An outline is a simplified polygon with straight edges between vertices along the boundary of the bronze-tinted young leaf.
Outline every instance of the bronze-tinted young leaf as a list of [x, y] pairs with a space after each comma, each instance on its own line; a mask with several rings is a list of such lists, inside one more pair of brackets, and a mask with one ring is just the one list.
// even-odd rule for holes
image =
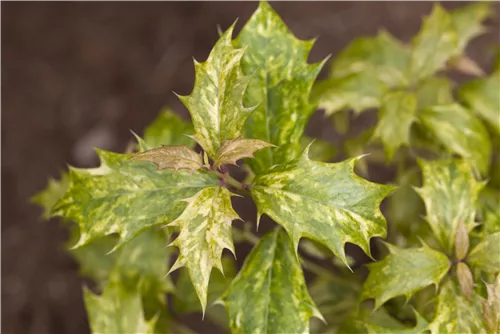
[[417, 109], [417, 103], [415, 95], [403, 90], [387, 92], [383, 97], [379, 113], [379, 119], [374, 134], [374, 138], [380, 138], [384, 146], [387, 160], [391, 161], [398, 148], [403, 145], [408, 145], [410, 138], [410, 128], [415, 118], [415, 114]]
[[53, 215], [62, 216], [77, 223], [80, 228], [80, 239], [74, 247], [81, 246], [99, 237], [115, 233], [120, 235], [116, 248], [130, 240], [143, 230], [154, 225], [167, 223], [173, 221], [186, 208], [186, 203], [180, 200], [190, 197], [203, 188], [218, 184], [218, 178], [202, 171], [193, 172], [168, 170], [157, 171], [154, 165], [146, 162], [130, 160], [130, 155], [120, 154], [98, 150], [101, 161], [101, 167], [92, 169], [70, 169], [70, 185], [66, 194], [58, 202], [55, 206]]
[[479, 268], [487, 272], [492, 273], [500, 273], [500, 231], [487, 236], [470, 251], [468, 258], [468, 263], [474, 268]]
[[390, 328], [374, 324], [369, 323], [365, 324], [368, 334], [419, 334], [424, 333], [427, 328], [428, 324], [425, 318], [422, 317], [419, 313], [415, 311], [416, 321], [416, 325], [412, 328]]
[[408, 301], [414, 293], [432, 284], [437, 286], [448, 271], [450, 267], [450, 263], [447, 257], [443, 254], [430, 248], [424, 244], [423, 248], [403, 249], [386, 243], [390, 254], [380, 261], [369, 264], [370, 273], [363, 286], [361, 297], [362, 300], [370, 298], [375, 298], [375, 308], [378, 308], [391, 298], [398, 296], [405, 296]]
[[486, 327], [489, 331], [489, 333], [500, 333], [500, 273], [496, 278], [492, 284], [486, 284], [487, 290], [487, 299], [482, 301], [483, 316], [485, 323]]
[[432, 334], [455, 333], [464, 333], [485, 334], [487, 333], [484, 326], [481, 312], [479, 296], [473, 294], [470, 302], [463, 296], [455, 282], [448, 280], [440, 289], [434, 318], [428, 328]]
[[309, 319], [314, 316], [323, 319], [308, 293], [302, 270], [294, 251], [294, 246], [284, 231], [276, 229], [265, 235], [246, 258], [243, 267], [233, 281], [223, 297], [228, 313], [232, 333], [309, 333]]
[[483, 174], [487, 173], [489, 167], [491, 154], [491, 144], [487, 130], [480, 120], [478, 119], [467, 109], [458, 104], [449, 104], [445, 105], [438, 105], [421, 110], [418, 118], [423, 127], [441, 144], [451, 153], [455, 153], [471, 161], [475, 168]]
[[458, 262], [456, 268], [457, 278], [462, 295], [468, 300], [471, 300], [472, 296], [474, 292], [474, 282], [471, 270], [464, 262]]
[[170, 244], [179, 248], [179, 256], [169, 272], [184, 266], [188, 269], [190, 277], [202, 306], [204, 313], [207, 302], [207, 292], [210, 276], [213, 266], [223, 272], [221, 259], [222, 251], [226, 248], [234, 254], [234, 247], [231, 232], [231, 222], [239, 217], [232, 207], [231, 200], [232, 193], [224, 187], [214, 186], [203, 189], [192, 197], [184, 200], [189, 204], [182, 214], [168, 226], [178, 226], [181, 234]]
[[426, 219], [430, 226], [436, 238], [446, 253], [450, 255], [454, 253], [453, 252], [458, 225], [464, 223], [468, 231], [472, 230], [475, 226], [474, 220], [478, 195], [483, 186], [481, 182], [476, 181], [470, 166], [466, 161], [458, 160], [445, 160], [443, 161], [420, 161], [423, 177], [423, 187], [415, 189], [424, 200], [427, 212]]
[[217, 153], [214, 159], [214, 166], [217, 167], [227, 164], [232, 164], [236, 165], [237, 160], [244, 158], [254, 158], [253, 154], [254, 152], [267, 147], [275, 146], [262, 140], [254, 139], [237, 138], [237, 139], [225, 141], [220, 148]]
[[70, 180], [67, 172], [62, 172], [60, 180], [56, 180], [51, 177], [48, 181], [47, 187], [42, 191], [30, 198], [31, 202], [40, 205], [43, 209], [43, 213], [42, 217], [46, 219], [50, 218], [52, 211], [53, 207], [61, 197], [65, 194], [68, 189]]
[[203, 166], [202, 156], [184, 145], [178, 146], [164, 146], [134, 154], [132, 157], [133, 160], [138, 160], [151, 162], [157, 165], [158, 170], [170, 168], [176, 171], [180, 169], [187, 169], [191, 171], [195, 171], [199, 169]]
[[296, 38], [291, 32], [279, 16], [268, 3], [263, 1], [255, 12], [242, 29], [235, 42], [238, 46], [247, 48], [242, 59], [242, 66], [244, 73], [252, 77], [244, 99], [246, 105], [257, 106], [247, 122], [245, 129], [245, 137], [260, 139], [278, 146], [280, 149], [257, 152], [255, 160], [250, 160], [249, 164], [255, 173], [260, 174], [273, 165], [282, 163], [292, 160], [300, 154], [300, 140], [307, 122], [317, 107], [309, 102], [309, 93], [323, 63], [307, 64], [307, 57], [313, 45], [313, 41], [303, 41]]
[[458, 93], [459, 97], [471, 108], [471, 110], [489, 122], [494, 129], [500, 134], [500, 69], [489, 77], [482, 79], [477, 79], [464, 84], [460, 89]]
[[118, 282], [112, 282], [106, 286], [101, 296], [94, 295], [90, 290], [86, 289], [83, 292], [85, 305], [87, 310], [91, 329], [93, 333], [111, 334], [124, 333], [135, 333], [154, 334], [154, 319], [148, 322], [144, 318], [140, 293], [132, 289], [130, 290]]
[[325, 245], [346, 264], [344, 246], [347, 241], [359, 245], [366, 253], [370, 254], [369, 239], [375, 236], [385, 237], [386, 233], [386, 222], [379, 209], [380, 202], [392, 191], [392, 187], [369, 182], [356, 175], [353, 171], [354, 165], [360, 158], [352, 158], [339, 163], [326, 163], [313, 161], [308, 158], [309, 147], [304, 150], [300, 157], [289, 163], [278, 166], [266, 174], [258, 176], [254, 179], [251, 188], [251, 194], [257, 206], [259, 219], [262, 214], [266, 214], [279, 224], [284, 227], [290, 236], [296, 250], [300, 238], [304, 236], [311, 238]]
[[457, 33], [454, 27], [451, 15], [442, 8], [440, 4], [435, 4], [432, 13], [425, 19], [420, 31], [413, 40], [412, 45], [412, 50], [410, 64], [410, 78], [421, 79], [430, 76], [440, 69], [444, 67], [446, 63], [456, 51], [459, 41]]
[[[212, 159], [224, 141], [234, 139], [242, 135], [244, 125], [253, 108], [248, 108], [243, 105], [243, 95], [248, 84], [250, 77], [245, 76], [241, 73], [240, 62], [245, 49], [235, 49], [231, 42], [234, 25], [223, 34], [215, 45], [206, 61], [202, 63], [195, 62], [195, 82], [193, 90], [189, 96], [178, 96], [190, 112], [195, 130], [195, 139]], [[247, 104], [252, 106], [259, 102]]]
[[455, 255], [458, 260], [463, 260], [466, 256], [468, 252], [469, 248], [469, 237], [467, 227], [463, 221], [459, 222], [456, 230], [455, 245]]

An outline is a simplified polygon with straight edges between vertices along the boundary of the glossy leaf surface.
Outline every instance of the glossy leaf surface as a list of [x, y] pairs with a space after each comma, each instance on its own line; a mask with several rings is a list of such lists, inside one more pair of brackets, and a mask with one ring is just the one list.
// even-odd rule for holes
[[231, 140], [224, 142], [220, 149], [218, 151], [214, 159], [214, 166], [217, 167], [227, 164], [231, 164], [236, 165], [236, 161], [243, 158], [254, 158], [253, 153], [264, 148], [268, 147], [272, 147], [273, 145], [261, 140], [255, 139], [236, 138], [238, 139]]

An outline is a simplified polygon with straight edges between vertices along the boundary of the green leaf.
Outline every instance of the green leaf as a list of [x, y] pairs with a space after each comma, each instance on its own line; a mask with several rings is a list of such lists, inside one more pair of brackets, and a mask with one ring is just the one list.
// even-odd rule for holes
[[242, 268], [223, 297], [230, 321], [230, 328], [233, 333], [309, 333], [309, 319], [313, 316], [323, 319], [308, 293], [302, 270], [294, 251], [293, 245], [284, 231], [276, 229], [263, 237], [247, 257]]
[[304, 150], [310, 143], [311, 145], [310, 150], [309, 154], [310, 154], [312, 160], [323, 161], [328, 161], [332, 159], [337, 153], [337, 148], [327, 141], [320, 139], [315, 138], [315, 139], [311, 138], [307, 136], [303, 136], [301, 139], [301, 149]]
[[454, 103], [452, 102], [454, 101], [452, 92], [453, 90], [452, 82], [448, 79], [444, 77], [440, 77], [432, 76], [434, 77], [429, 77], [421, 81], [417, 86], [415, 92], [417, 98], [418, 110], [437, 105]]
[[205, 312], [207, 301], [207, 292], [210, 276], [213, 266], [223, 272], [221, 258], [222, 252], [226, 247], [235, 255], [231, 232], [231, 222], [240, 218], [231, 206], [231, 198], [232, 194], [227, 188], [216, 186], [203, 189], [185, 201], [189, 204], [182, 214], [173, 222], [168, 225], [180, 227], [180, 235], [170, 244], [179, 248], [179, 257], [172, 267], [171, 272], [181, 267], [186, 266], [202, 306], [203, 313]]
[[384, 93], [387, 89], [386, 85], [379, 80], [373, 72], [360, 72], [340, 78], [336, 78], [319, 81], [315, 86], [313, 92], [312, 99], [318, 102], [318, 107], [325, 110], [327, 116], [331, 115], [342, 110], [351, 109], [358, 113], [368, 109], [377, 108], [380, 106], [381, 99]]
[[455, 53], [459, 42], [458, 36], [455, 30], [454, 23], [450, 14], [443, 9], [439, 4], [435, 4], [432, 13], [425, 19], [420, 31], [413, 40], [412, 45], [412, 51], [410, 63], [410, 78], [422, 79], [432, 75], [438, 70], [444, 67], [446, 63]]
[[426, 108], [420, 111], [419, 116], [419, 120], [424, 128], [439, 142], [446, 147], [449, 152], [458, 154], [466, 159], [470, 159], [472, 164], [483, 174], [487, 173], [490, 164], [491, 148], [491, 144], [487, 130], [481, 122], [468, 110], [458, 104], [449, 104]]
[[317, 107], [309, 102], [309, 93], [323, 63], [307, 64], [307, 57], [315, 41], [303, 41], [296, 38], [269, 4], [261, 1], [258, 8], [242, 29], [235, 42], [238, 46], [247, 48], [242, 59], [242, 66], [244, 73], [252, 77], [244, 99], [246, 105], [258, 105], [246, 123], [245, 131], [246, 137], [260, 139], [278, 146], [280, 150], [267, 150], [256, 153], [256, 160], [250, 160], [249, 164], [256, 174], [260, 174], [273, 165], [289, 161], [297, 157], [300, 152], [300, 140], [307, 122]]
[[464, 52], [467, 45], [470, 40], [480, 35], [486, 31], [482, 24], [482, 23], [489, 15], [492, 9], [490, 3], [486, 2], [476, 2], [457, 9], [451, 12], [452, 23], [457, 33], [458, 41], [458, 48], [456, 53], [460, 54]]
[[428, 323], [422, 316], [415, 311], [416, 323], [415, 327], [411, 328], [390, 328], [378, 325], [379, 324], [373, 324], [369, 323], [365, 324], [368, 334], [378, 334], [382, 333], [387, 334], [419, 334], [423, 333], [427, 329]]
[[455, 242], [456, 233], [459, 223], [464, 223], [469, 232], [476, 226], [474, 222], [477, 198], [484, 184], [476, 180], [470, 167], [466, 161], [456, 160], [445, 160], [443, 161], [420, 161], [423, 177], [423, 187], [415, 189], [424, 201], [426, 208], [426, 219], [430, 226], [436, 238], [445, 252], [450, 255], [453, 254]]
[[236, 161], [243, 158], [254, 158], [253, 153], [258, 150], [268, 147], [272, 147], [273, 145], [261, 140], [255, 139], [236, 138], [238, 139], [231, 140], [224, 142], [220, 149], [218, 151], [214, 159], [214, 166], [217, 167], [227, 164], [231, 164], [236, 165]]
[[380, 138], [384, 146], [387, 160], [391, 161], [398, 148], [403, 145], [408, 145], [410, 138], [410, 129], [415, 117], [417, 106], [417, 102], [414, 94], [408, 92], [403, 90], [387, 92], [383, 97], [379, 113], [379, 120], [374, 133], [374, 138]]
[[500, 69], [487, 78], [479, 79], [468, 82], [461, 87], [458, 93], [460, 99], [464, 101], [471, 109], [474, 112], [487, 121], [500, 134]]
[[398, 296], [405, 296], [408, 301], [414, 293], [432, 284], [437, 286], [441, 280], [446, 274], [450, 267], [450, 263], [447, 257], [443, 254], [430, 248], [424, 244], [422, 248], [402, 249], [386, 243], [389, 253], [383, 260], [369, 264], [370, 273], [364, 284], [361, 296], [361, 300], [371, 298], [375, 298], [375, 308], [378, 308], [391, 298]]
[[159, 115], [144, 131], [144, 138], [139, 140], [140, 151], [144, 151], [165, 145], [185, 145], [189, 148], [193, 149], [195, 145], [195, 141], [190, 137], [194, 132], [193, 126], [190, 122], [182, 120], [179, 116], [169, 109], [163, 109]]
[[341, 78], [355, 73], [368, 72], [373, 72], [377, 77], [381, 81], [390, 87], [405, 85], [409, 82], [406, 76], [409, 61], [409, 50], [402, 45], [402, 43], [385, 31], [381, 31], [376, 37], [360, 38], [356, 39], [335, 57], [332, 63], [330, 73], [332, 78]]
[[101, 296], [94, 295], [90, 290], [84, 288], [84, 301], [88, 314], [91, 329], [93, 333], [113, 334], [124, 333], [143, 333], [145, 334], [154, 333], [154, 319], [149, 322], [145, 321], [142, 308], [141, 297], [137, 291], [126, 289], [121, 283], [112, 283], [107, 285]]
[[461, 293], [456, 285], [452, 280], [448, 280], [441, 288], [438, 298], [437, 305], [434, 318], [428, 328], [432, 334], [455, 333], [463, 333], [486, 334], [481, 314], [479, 297], [474, 295], [472, 301], [468, 301]]
[[293, 161], [273, 168], [268, 174], [257, 176], [250, 187], [251, 194], [257, 206], [259, 219], [262, 214], [266, 214], [279, 224], [284, 227], [292, 239], [296, 251], [300, 237], [306, 236], [320, 242], [326, 246], [346, 264], [344, 246], [347, 241], [359, 245], [366, 253], [370, 255], [369, 238], [376, 236], [386, 237], [386, 222], [379, 209], [380, 203], [387, 194], [392, 191], [392, 187], [369, 182], [356, 175], [353, 171], [354, 165], [361, 157], [354, 158], [338, 163], [323, 163], [310, 160], [308, 156], [309, 147], [304, 150], [300, 157]]
[[173, 221], [185, 208], [187, 204], [180, 200], [193, 196], [197, 192], [205, 187], [218, 184], [218, 178], [202, 171], [190, 173], [189, 172], [168, 170], [157, 171], [154, 165], [146, 162], [129, 160], [131, 156], [98, 150], [97, 152], [101, 160], [101, 167], [92, 169], [70, 169], [70, 185], [67, 193], [59, 200], [54, 209], [53, 215], [62, 216], [77, 223], [80, 228], [80, 239], [74, 248], [81, 246], [97, 238], [114, 233], [118, 233], [120, 237], [116, 245], [115, 249], [132, 239], [143, 230], [154, 225], [167, 223]]
[[67, 172], [63, 172], [59, 181], [52, 178], [49, 179], [47, 187], [42, 191], [31, 197], [30, 202], [40, 205], [43, 209], [43, 213], [42, 217], [45, 219], [49, 219], [51, 215], [53, 207], [57, 202], [66, 192], [69, 186], [69, 176]]
[[483, 311], [483, 315], [486, 326], [491, 333], [498, 333], [500, 330], [500, 273], [496, 278], [492, 284], [486, 284], [487, 290], [487, 299], [482, 301]]
[[498, 232], [487, 236], [478, 244], [470, 251], [468, 258], [468, 263], [475, 268], [480, 268], [490, 273], [496, 273], [500, 272], [500, 232]]
[[243, 106], [243, 95], [250, 78], [241, 73], [240, 63], [244, 50], [233, 48], [231, 39], [234, 25], [223, 34], [215, 45], [206, 61], [202, 63], [195, 62], [195, 82], [193, 90], [189, 96], [178, 96], [191, 113], [195, 134], [194, 138], [212, 159], [224, 141], [234, 139], [242, 135], [245, 122], [253, 109]]
[[203, 165], [202, 156], [184, 145], [179, 146], [164, 146], [134, 154], [132, 158], [133, 160], [146, 161], [151, 162], [157, 165], [158, 170], [170, 168], [176, 171], [180, 169], [186, 169], [192, 172], [200, 169]]

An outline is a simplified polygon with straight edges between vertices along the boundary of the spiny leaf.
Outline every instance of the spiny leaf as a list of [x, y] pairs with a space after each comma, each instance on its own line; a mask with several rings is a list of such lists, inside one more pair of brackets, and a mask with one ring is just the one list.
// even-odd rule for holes
[[415, 311], [416, 323], [415, 327], [411, 328], [389, 328], [375, 324], [370, 324], [372, 323], [364, 324], [369, 334], [382, 334], [380, 333], [389, 334], [419, 334], [423, 333], [427, 329], [428, 323], [419, 313]]
[[150, 334], [154, 333], [154, 325], [155, 319], [149, 322], [145, 321], [139, 292], [127, 289], [122, 284], [113, 282], [107, 285], [101, 296], [94, 295], [90, 290], [84, 288], [84, 301], [88, 314], [91, 329], [93, 333], [113, 334], [122, 333], [139, 333]]
[[338, 163], [323, 163], [310, 160], [308, 156], [309, 146], [300, 157], [291, 162], [272, 169], [268, 174], [257, 176], [251, 186], [251, 194], [258, 208], [258, 217], [265, 213], [279, 224], [284, 227], [292, 239], [296, 251], [300, 237], [305, 236], [318, 241], [326, 246], [346, 264], [344, 246], [347, 241], [359, 245], [366, 253], [370, 254], [369, 239], [375, 236], [386, 237], [386, 222], [379, 209], [380, 203], [387, 194], [392, 191], [392, 187], [369, 182], [357, 176], [353, 171], [354, 165], [360, 158], [354, 158]]
[[273, 145], [264, 141], [256, 139], [237, 138], [237, 139], [225, 141], [218, 151], [214, 159], [214, 166], [217, 167], [227, 164], [232, 164], [236, 165], [236, 161], [243, 158], [253, 158], [253, 153], [258, 150], [268, 147], [272, 147]]
[[182, 120], [176, 113], [167, 108], [161, 111], [157, 118], [144, 130], [144, 139], [138, 138], [139, 148], [141, 152], [165, 145], [185, 145], [189, 148], [193, 149], [195, 145], [195, 141], [190, 137], [194, 132], [193, 126], [190, 122]]
[[49, 219], [51, 215], [53, 207], [57, 202], [66, 192], [69, 186], [70, 179], [68, 173], [62, 172], [60, 180], [56, 180], [52, 178], [49, 179], [47, 187], [42, 191], [30, 198], [31, 202], [40, 205], [43, 209], [43, 213], [42, 217], [45, 219]]
[[249, 164], [256, 174], [260, 174], [273, 165], [283, 163], [291, 160], [298, 156], [300, 151], [300, 140], [307, 122], [317, 107], [309, 102], [309, 93], [323, 63], [307, 64], [307, 58], [314, 42], [298, 40], [268, 3], [261, 1], [258, 8], [242, 29], [235, 43], [240, 47], [247, 47], [242, 59], [242, 66], [244, 73], [248, 75], [253, 74], [244, 98], [246, 105], [258, 105], [248, 120], [245, 129], [246, 137], [260, 139], [278, 146], [280, 149], [257, 152], [255, 160], [250, 160]]
[[456, 232], [459, 224], [464, 223], [468, 232], [476, 226], [474, 222], [478, 195], [484, 185], [476, 180], [469, 165], [466, 161], [456, 160], [446, 161], [420, 161], [423, 177], [423, 187], [415, 189], [425, 202], [426, 210], [426, 219], [430, 226], [436, 238], [446, 253], [451, 255], [454, 249]]
[[373, 72], [359, 72], [340, 78], [336, 78], [320, 81], [315, 85], [312, 96], [312, 100], [318, 102], [318, 107], [325, 110], [325, 114], [328, 116], [343, 110], [351, 109], [358, 113], [368, 109], [380, 107], [380, 101], [384, 93], [387, 89], [387, 86], [379, 80]]
[[312, 160], [321, 161], [328, 161], [332, 159], [337, 153], [337, 148], [329, 142], [325, 140], [315, 138], [315, 140], [307, 136], [303, 136], [301, 139], [301, 150], [304, 150], [310, 143], [311, 145], [309, 153]]
[[457, 287], [455, 282], [448, 280], [441, 288], [439, 294], [434, 318], [428, 328], [432, 334], [455, 333], [463, 333], [486, 334], [481, 314], [479, 296], [473, 295], [472, 300], [468, 301], [461, 293]]
[[467, 83], [461, 87], [458, 93], [459, 96], [471, 109], [474, 112], [490, 123], [493, 128], [500, 134], [500, 69], [487, 78], [474, 80]]
[[180, 169], [187, 169], [191, 171], [195, 171], [199, 169], [203, 166], [202, 156], [190, 149], [185, 145], [178, 146], [164, 146], [134, 154], [131, 159], [136, 160], [152, 162], [158, 166], [158, 170], [170, 168], [176, 171]]
[[308, 293], [302, 270], [294, 251], [293, 245], [284, 231], [276, 229], [263, 237], [247, 257], [242, 268], [223, 297], [230, 321], [231, 332], [237, 333], [309, 333], [309, 319], [313, 316], [322, 318]]
[[373, 72], [378, 79], [390, 87], [405, 85], [408, 81], [406, 74], [409, 61], [409, 50], [402, 45], [399, 41], [385, 31], [381, 31], [376, 37], [360, 38], [356, 39], [338, 54], [332, 62], [330, 73], [332, 78], [341, 78], [355, 73], [368, 72]]
[[370, 273], [364, 284], [361, 296], [361, 300], [371, 298], [375, 298], [375, 308], [378, 308], [391, 298], [398, 296], [405, 296], [408, 301], [414, 293], [432, 284], [437, 286], [448, 271], [450, 267], [450, 263], [447, 257], [443, 254], [430, 248], [424, 244], [423, 248], [402, 249], [392, 245], [386, 244], [390, 254], [382, 260], [368, 265]]
[[443, 67], [450, 58], [456, 51], [459, 40], [453, 24], [453, 21], [450, 14], [443, 9], [439, 4], [435, 4], [432, 13], [425, 19], [420, 31], [413, 40], [412, 52], [410, 63], [410, 78], [421, 79], [430, 76], [435, 72]]
[[120, 236], [115, 249], [130, 240], [143, 230], [154, 225], [171, 222], [180, 214], [187, 205], [181, 200], [192, 196], [201, 189], [218, 183], [217, 178], [202, 171], [190, 173], [189, 172], [168, 170], [157, 171], [154, 165], [149, 163], [130, 160], [130, 155], [125, 155], [99, 150], [97, 152], [101, 160], [101, 167], [93, 169], [70, 169], [70, 186], [64, 197], [59, 200], [54, 209], [53, 215], [62, 216], [77, 223], [80, 228], [80, 239], [74, 247], [79, 247], [97, 238], [117, 232]]
[[243, 95], [250, 78], [241, 74], [240, 61], [245, 50], [233, 48], [231, 39], [234, 25], [223, 34], [215, 45], [206, 61], [202, 63], [195, 62], [195, 82], [193, 90], [189, 96], [178, 96], [190, 112], [195, 130], [195, 139], [212, 159], [224, 141], [234, 139], [242, 135], [245, 122], [253, 109], [244, 107], [243, 102]]
[[213, 267], [223, 271], [221, 259], [222, 252], [226, 247], [235, 255], [231, 232], [231, 222], [239, 217], [232, 207], [231, 200], [232, 193], [224, 187], [214, 186], [203, 189], [192, 197], [186, 200], [189, 204], [182, 214], [168, 226], [176, 226], [180, 228], [180, 235], [170, 244], [179, 248], [179, 257], [169, 272], [171, 272], [181, 267], [186, 266], [201, 304], [204, 314], [206, 307], [208, 285], [211, 271]]
[[417, 98], [418, 110], [437, 105], [454, 103], [452, 102], [454, 101], [452, 92], [453, 90], [452, 82], [448, 78], [442, 77], [432, 76], [434, 77], [429, 77], [421, 81], [417, 86], [415, 92]]
[[439, 142], [450, 152], [458, 154], [464, 158], [471, 160], [475, 168], [483, 174], [487, 173], [490, 164], [491, 148], [491, 144], [487, 130], [481, 122], [467, 109], [457, 104], [447, 104], [426, 108], [420, 111], [418, 118], [424, 128]]
[[408, 145], [410, 137], [410, 127], [414, 120], [417, 106], [417, 102], [414, 94], [401, 90], [399, 91], [393, 91], [386, 93], [382, 99], [379, 115], [379, 120], [374, 133], [374, 138], [380, 138], [384, 146], [387, 160], [391, 161], [398, 148], [403, 145]]
[[468, 263], [475, 268], [479, 268], [487, 272], [492, 273], [500, 273], [500, 231], [487, 236], [478, 244], [470, 251], [468, 258]]
[[491, 14], [491, 4], [487, 2], [477, 2], [457, 9], [450, 13], [453, 26], [457, 33], [458, 41], [457, 54], [461, 54], [465, 49], [469, 41], [485, 32], [486, 30], [481, 23]]

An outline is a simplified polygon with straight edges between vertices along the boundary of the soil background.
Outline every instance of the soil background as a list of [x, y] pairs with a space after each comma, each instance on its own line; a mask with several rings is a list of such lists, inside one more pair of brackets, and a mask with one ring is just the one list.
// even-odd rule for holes
[[[44, 222], [40, 219], [41, 210], [29, 202], [29, 197], [44, 188], [49, 177], [57, 177], [67, 164], [88, 167], [98, 164], [92, 146], [122, 152], [131, 138], [130, 130], [140, 133], [157, 115], [163, 106], [170, 106], [184, 118], [189, 118], [188, 113], [171, 91], [187, 95], [191, 90], [194, 79], [193, 57], [200, 61], [204, 61], [217, 38], [217, 24], [225, 29], [238, 17], [237, 32], [256, 8], [255, 2], [1, 2], [1, 70], [2, 212], [1, 238], [2, 246], [2, 334], [80, 334], [89, 333], [81, 292], [83, 281], [78, 275], [78, 266], [65, 251], [63, 245], [68, 239], [68, 232], [59, 220]], [[304, 39], [319, 38], [310, 55], [310, 62], [319, 61], [330, 53], [334, 56], [354, 38], [364, 35], [375, 35], [382, 27], [406, 42], [418, 31], [422, 17], [431, 11], [431, 2], [273, 2], [273, 6], [298, 37]], [[500, 27], [498, 17], [487, 21], [490, 33], [474, 40], [467, 53], [486, 69], [490, 69], [493, 55], [492, 44], [499, 44]], [[307, 127], [307, 133], [338, 145], [341, 138], [318, 112]], [[189, 319], [189, 324], [205, 333], [215, 332], [214, 327], [204, 328], [199, 317]], [[443, 2], [445, 8], [461, 7], [466, 3]], [[254, 218], [253, 207], [243, 205], [244, 214]], [[239, 259], [248, 250], [237, 250]], [[495, 4], [497, 17], [500, 13], [500, 4]]]

